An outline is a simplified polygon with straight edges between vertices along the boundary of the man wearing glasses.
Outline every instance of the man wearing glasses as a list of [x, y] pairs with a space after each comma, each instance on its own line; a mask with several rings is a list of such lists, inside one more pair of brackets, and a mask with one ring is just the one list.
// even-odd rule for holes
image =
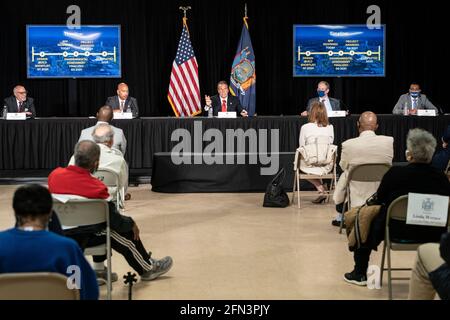
[[8, 110], [8, 113], [26, 113], [27, 117], [35, 118], [36, 114], [33, 98], [27, 96], [27, 92], [25, 88], [21, 85], [17, 85], [13, 90], [13, 96], [4, 99], [4, 106], [6, 106]]

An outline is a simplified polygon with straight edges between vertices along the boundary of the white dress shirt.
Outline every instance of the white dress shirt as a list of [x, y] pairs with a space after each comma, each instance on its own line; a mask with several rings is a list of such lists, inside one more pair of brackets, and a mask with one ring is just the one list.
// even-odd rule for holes
[[331, 104], [329, 99], [328, 97], [324, 97], [322, 98], [318, 98], [320, 99], [318, 100], [324, 104], [326, 108], [327, 114], [331, 112], [332, 110]]
[[[418, 98], [413, 98], [411, 95], [411, 109], [417, 109], [418, 107], [418, 102], [419, 98], [417, 97]], [[415, 108], [414, 106], [415, 100], [416, 102]]]

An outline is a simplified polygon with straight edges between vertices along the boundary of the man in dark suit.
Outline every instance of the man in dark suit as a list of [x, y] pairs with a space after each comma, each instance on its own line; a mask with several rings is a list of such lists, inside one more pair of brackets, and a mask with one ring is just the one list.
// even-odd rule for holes
[[133, 118], [137, 118], [139, 115], [139, 111], [138, 106], [137, 99], [129, 96], [129, 89], [126, 83], [119, 83], [117, 90], [117, 95], [108, 98], [105, 104], [109, 106], [113, 109], [113, 112], [132, 112]]
[[229, 90], [228, 85], [226, 81], [220, 81], [217, 86], [218, 94], [211, 97], [206, 95], [205, 98], [206, 104], [205, 111], [209, 111], [210, 108], [212, 108], [214, 116], [218, 116], [218, 112], [236, 112], [243, 117], [248, 117], [247, 111], [241, 106], [240, 101], [236, 96], [229, 95]]
[[322, 102], [325, 106], [328, 112], [329, 111], [337, 111], [341, 110], [340, 105], [340, 100], [333, 98], [328, 96], [330, 90], [330, 86], [328, 82], [324, 81], [322, 81], [318, 83], [317, 91], [318, 97], [312, 98], [308, 101], [306, 111], [302, 112], [301, 116], [307, 116], [307, 115], [311, 108], [314, 102]]
[[6, 106], [8, 110], [8, 113], [26, 113], [27, 117], [35, 118], [36, 114], [33, 98], [27, 96], [27, 92], [25, 88], [21, 85], [17, 85], [13, 90], [13, 95], [9, 97], [4, 99], [4, 106]]

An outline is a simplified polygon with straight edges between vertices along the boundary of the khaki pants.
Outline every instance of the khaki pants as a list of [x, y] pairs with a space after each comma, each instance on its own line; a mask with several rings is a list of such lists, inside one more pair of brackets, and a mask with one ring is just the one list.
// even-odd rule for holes
[[436, 294], [428, 275], [428, 273], [434, 271], [444, 263], [444, 261], [440, 256], [439, 247], [439, 243], [429, 243], [420, 246], [417, 251], [416, 261], [411, 276], [408, 299], [413, 300], [433, 300]]

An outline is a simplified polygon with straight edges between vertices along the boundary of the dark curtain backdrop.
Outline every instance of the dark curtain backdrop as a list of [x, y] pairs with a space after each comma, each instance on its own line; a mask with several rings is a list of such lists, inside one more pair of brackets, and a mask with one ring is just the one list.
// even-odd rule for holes
[[[450, 109], [446, 98], [449, 48], [444, 35], [447, 31], [447, 11], [442, 9], [442, 2], [428, 1], [420, 6], [404, 1], [353, 0], [290, 1], [231, 0], [227, 1], [188, 0], [182, 1], [169, 0], [159, 1], [132, 0], [124, 1], [104, 0], [98, 1], [64, 0], [56, 2], [36, 1], [2, 2], [1, 8], [2, 12], [0, 42], [0, 93], [2, 97], [10, 96], [14, 84], [23, 83], [36, 101], [38, 116], [84, 116], [93, 115], [98, 107], [103, 104], [107, 96], [115, 94], [117, 82], [124, 81], [129, 84], [132, 96], [138, 98], [141, 116], [174, 116], [166, 98], [172, 62], [174, 58], [182, 26], [179, 5], [190, 5], [193, 9], [188, 14], [191, 37], [198, 61], [202, 94], [214, 94], [217, 81], [224, 79], [228, 80], [232, 61], [241, 32], [244, 3], [247, 2], [251, 36], [256, 56], [257, 86], [257, 113], [261, 115], [299, 114], [308, 99], [315, 94], [318, 78], [292, 78], [292, 24], [364, 24], [367, 19], [366, 8], [373, 3], [381, 7], [382, 23], [387, 24], [387, 76], [383, 78], [327, 78], [332, 86], [331, 95], [342, 99], [354, 114], [369, 109], [382, 113], [390, 113], [400, 94], [407, 92], [410, 81], [418, 81], [433, 103], [442, 107], [448, 113]], [[44, 80], [31, 80], [26, 78], [25, 24], [65, 24], [67, 18], [66, 7], [72, 4], [80, 5], [82, 13], [82, 24], [120, 24], [122, 28], [122, 79]], [[75, 87], [77, 95], [71, 99], [69, 86]]]

